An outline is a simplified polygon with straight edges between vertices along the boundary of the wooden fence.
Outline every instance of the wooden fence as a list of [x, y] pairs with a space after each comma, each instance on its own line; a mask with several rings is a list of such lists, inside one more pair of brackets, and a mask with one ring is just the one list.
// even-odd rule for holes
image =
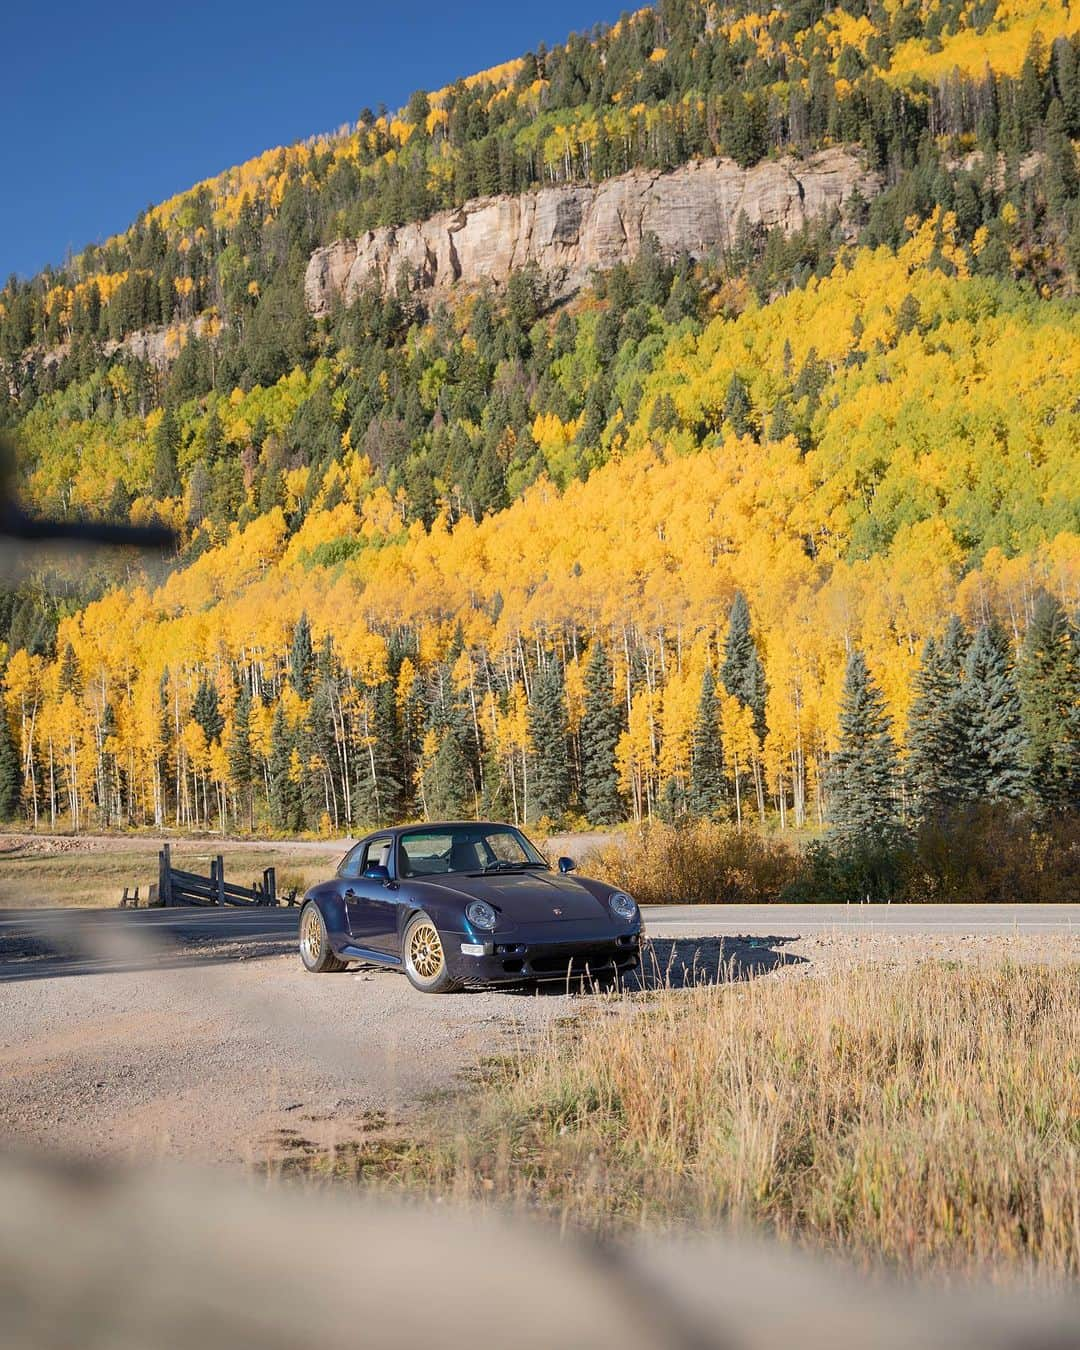
[[278, 902], [275, 868], [271, 867], [264, 870], [261, 882], [256, 881], [252, 887], [246, 887], [225, 881], [223, 856], [219, 855], [211, 861], [210, 877], [204, 876], [173, 867], [171, 861], [170, 845], [165, 844], [159, 854], [159, 875], [157, 903], [164, 906], [200, 905], [276, 906]]

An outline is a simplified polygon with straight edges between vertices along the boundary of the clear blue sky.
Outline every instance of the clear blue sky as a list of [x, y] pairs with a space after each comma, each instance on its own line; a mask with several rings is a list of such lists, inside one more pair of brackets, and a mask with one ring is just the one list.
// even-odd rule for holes
[[532, 5], [479, 0], [461, 6], [422, 0], [348, 6], [191, 0], [165, 6], [119, 0], [97, 6], [58, 0], [49, 5], [21, 5], [12, 0], [0, 21], [6, 75], [0, 86], [3, 150], [0, 156], [0, 281], [14, 271], [24, 276], [125, 228], [140, 210], [263, 150], [354, 121], [363, 106], [401, 106], [415, 88], [434, 88], [533, 48], [542, 40], [550, 46], [599, 22], [613, 22], [628, 5], [602, 0], [552, 0]]

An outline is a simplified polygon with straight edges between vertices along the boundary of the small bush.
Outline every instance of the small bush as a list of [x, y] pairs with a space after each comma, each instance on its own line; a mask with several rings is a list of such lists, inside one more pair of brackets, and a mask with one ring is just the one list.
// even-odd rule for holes
[[1002, 805], [982, 805], [888, 838], [845, 845], [826, 836], [799, 849], [794, 841], [706, 821], [687, 821], [669, 826], [657, 821], [586, 855], [583, 869], [627, 890], [642, 903], [755, 903], [777, 901], [816, 903], [903, 902], [986, 903], [1070, 903], [1080, 895], [1080, 814], [1062, 814], [1044, 820]]
[[588, 853], [582, 863], [583, 870], [624, 888], [641, 903], [689, 902], [694, 903], [751, 903], [778, 900], [785, 886], [796, 877], [800, 865], [797, 851], [781, 840], [707, 821], [689, 821], [671, 826], [656, 822], [643, 827], [635, 834]]

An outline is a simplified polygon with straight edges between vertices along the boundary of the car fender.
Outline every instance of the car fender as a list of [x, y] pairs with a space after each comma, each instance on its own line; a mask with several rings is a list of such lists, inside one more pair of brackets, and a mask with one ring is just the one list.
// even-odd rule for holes
[[323, 918], [331, 948], [339, 956], [342, 947], [348, 943], [349, 937], [345, 903], [336, 886], [329, 884], [312, 886], [305, 894], [303, 904], [312, 903], [316, 905]]

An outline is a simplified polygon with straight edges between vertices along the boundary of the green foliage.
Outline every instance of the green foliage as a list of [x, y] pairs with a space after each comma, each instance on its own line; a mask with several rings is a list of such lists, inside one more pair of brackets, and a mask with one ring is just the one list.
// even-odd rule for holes
[[218, 693], [215, 687], [208, 679], [203, 679], [197, 689], [192, 709], [192, 717], [202, 728], [208, 743], [220, 740], [224, 726], [224, 719], [219, 709]]
[[292, 683], [298, 695], [302, 698], [310, 697], [312, 683], [312, 675], [314, 659], [310, 624], [305, 613], [301, 615], [294, 629], [290, 660], [290, 671]]
[[751, 632], [749, 607], [743, 592], [737, 592], [729, 613], [729, 628], [725, 643], [723, 661], [720, 672], [721, 680], [728, 694], [736, 698], [753, 712], [755, 730], [760, 740], [764, 740], [767, 733], [765, 710], [767, 693], [764, 669]]
[[1000, 625], [992, 622], [979, 626], [967, 655], [962, 693], [969, 729], [968, 750], [972, 796], [993, 802], [1019, 800], [1025, 795], [1028, 783], [1026, 768], [1027, 750], [1020, 700], [1007, 638]]
[[423, 799], [428, 819], [463, 819], [473, 814], [476, 801], [468, 789], [471, 778], [468, 758], [455, 729], [449, 726], [444, 733], [438, 749], [423, 773]]
[[692, 735], [690, 785], [687, 803], [689, 810], [696, 815], [706, 817], [715, 816], [726, 798], [715, 680], [711, 669], [707, 664], [703, 673], [700, 698]]
[[840, 711], [840, 744], [830, 766], [829, 787], [829, 817], [839, 838], [846, 844], [859, 848], [875, 848], [886, 839], [898, 822], [897, 790], [899, 775], [896, 749], [882, 694], [870, 677], [863, 654], [855, 648], [848, 659]]
[[1043, 809], [1059, 810], [1076, 806], [1080, 799], [1080, 634], [1056, 596], [1042, 591], [1036, 599], [1033, 615], [1020, 653], [1019, 680], [1024, 727], [1027, 738], [1027, 763], [1031, 793]]
[[22, 789], [22, 766], [19, 752], [11, 726], [5, 713], [0, 709], [0, 820], [9, 821], [13, 819], [19, 809]]
[[612, 700], [612, 670], [602, 640], [597, 637], [591, 645], [585, 683], [585, 703], [580, 732], [582, 771], [582, 796], [585, 813], [590, 825], [610, 825], [621, 819], [625, 812], [619, 791], [615, 755], [617, 742], [622, 729], [621, 706]]
[[155, 497], [161, 499], [178, 495], [181, 489], [177, 463], [180, 444], [180, 432], [175, 413], [171, 405], [167, 404], [164, 409], [153, 439], [154, 456], [153, 471], [150, 488]]
[[273, 827], [280, 832], [296, 832], [303, 828], [303, 804], [300, 786], [292, 776], [292, 759], [296, 743], [294, 734], [288, 724], [283, 710], [279, 704], [272, 723], [270, 753], [268, 762], [270, 819]]
[[569, 770], [568, 723], [561, 665], [556, 659], [552, 659], [536, 673], [528, 712], [529, 732], [534, 747], [532, 779], [530, 786], [530, 818], [558, 822], [569, 808], [571, 783]]

